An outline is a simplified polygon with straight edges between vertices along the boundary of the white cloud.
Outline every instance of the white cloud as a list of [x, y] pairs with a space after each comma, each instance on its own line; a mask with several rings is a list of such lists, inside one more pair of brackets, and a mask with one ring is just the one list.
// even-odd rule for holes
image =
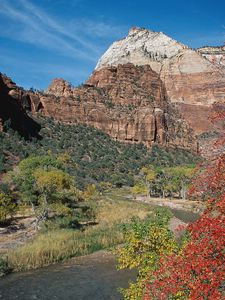
[[36, 17], [41, 22], [43, 26], [46, 26], [54, 31], [58, 34], [60, 34], [65, 37], [69, 38], [74, 41], [79, 43], [83, 46], [88, 49], [91, 49], [91, 51], [97, 52], [98, 50], [95, 45], [89, 42], [84, 40], [79, 34], [76, 34], [70, 30], [68, 26], [64, 26], [55, 20], [42, 10], [30, 2], [26, 0], [19, 0], [19, 1], [23, 6], [26, 10], [27, 12]]
[[16, 40], [36, 45], [36, 46], [53, 50], [63, 55], [75, 58], [79, 58], [92, 61], [96, 61], [102, 51], [97, 42], [93, 42], [93, 37], [103, 37], [111, 35], [114, 36], [116, 31], [118, 34], [118, 28], [102, 22], [92, 22], [85, 20], [70, 20], [63, 24], [36, 5], [34, 5], [31, 1], [25, 0], [17, 0], [16, 4], [11, 1], [5, 0], [1, 0], [0, 13], [12, 21], [10, 25], [7, 29], [1, 31], [0, 35], [4, 35]]

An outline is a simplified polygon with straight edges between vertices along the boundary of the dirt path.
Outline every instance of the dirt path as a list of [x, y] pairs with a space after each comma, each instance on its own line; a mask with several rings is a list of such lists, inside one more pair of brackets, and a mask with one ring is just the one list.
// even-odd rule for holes
[[34, 217], [29, 216], [25, 216], [23, 217], [19, 217], [15, 218], [15, 219], [10, 226], [6, 227], [1, 227], [0, 230], [0, 253], [3, 253], [9, 250], [17, 247], [27, 242], [27, 241], [32, 239], [36, 233], [36, 231], [34, 227]]

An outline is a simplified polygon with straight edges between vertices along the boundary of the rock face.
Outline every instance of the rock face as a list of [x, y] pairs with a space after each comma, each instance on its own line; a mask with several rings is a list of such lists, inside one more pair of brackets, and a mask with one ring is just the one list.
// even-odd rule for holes
[[23, 126], [19, 130], [25, 133], [30, 128], [35, 132], [36, 124], [26, 125], [33, 120], [28, 117], [25, 110], [29, 111], [34, 115], [38, 112], [62, 122], [74, 124], [81, 123], [93, 126], [104, 131], [117, 140], [125, 142], [137, 143], [141, 142], [150, 147], [154, 143], [190, 148], [196, 150], [197, 146], [196, 136], [212, 129], [211, 123], [208, 118], [212, 112], [215, 102], [224, 105], [225, 81], [225, 69], [222, 63], [213, 63], [207, 53], [212, 53], [211, 48], [196, 51], [172, 39], [161, 32], [155, 32], [134, 27], [130, 30], [127, 37], [114, 43], [99, 60], [95, 70], [85, 84], [78, 88], [74, 88], [65, 80], [58, 78], [53, 81], [45, 93], [26, 91], [17, 87], [8, 77], [0, 76], [0, 83], [1, 98], [0, 119], [4, 121], [10, 118], [14, 127]]
[[[157, 143], [164, 145], [178, 145], [184, 147], [189, 147], [194, 146], [191, 130], [184, 120], [181, 122], [180, 116], [174, 107], [169, 104], [165, 88], [157, 73], [152, 70], [150, 66], [135, 66], [129, 63], [112, 67], [107, 67], [100, 70], [96, 70], [83, 86], [79, 88], [72, 88], [68, 83], [61, 79], [55, 79], [46, 92], [47, 96], [40, 97], [40, 105], [43, 114], [47, 116], [54, 116], [55, 119], [68, 123], [83, 123], [94, 126], [99, 129], [103, 130], [115, 139], [125, 142], [137, 143], [141, 142], [148, 146]], [[173, 115], [169, 112], [174, 111]]]
[[215, 47], [206, 46], [198, 49], [197, 50], [202, 56], [206, 58], [211, 62], [214, 64], [218, 64], [224, 66], [225, 66], [225, 46], [221, 46]]
[[[27, 92], [17, 87], [8, 79], [10, 83], [6, 83], [6, 95], [13, 95], [15, 104], [21, 109], [21, 113], [25, 118], [29, 118], [25, 113], [24, 107], [34, 115], [39, 112], [48, 117], [52, 117], [56, 120], [70, 124], [82, 123], [93, 126], [106, 132], [114, 139], [124, 142], [139, 143], [141, 142], [148, 146], [157, 143], [163, 145], [170, 145], [196, 149], [196, 143], [191, 130], [187, 124], [182, 118], [174, 105], [169, 104], [165, 88], [158, 74], [152, 70], [150, 66], [135, 66], [130, 63], [113, 67], [107, 67], [103, 69], [95, 71], [85, 84], [78, 88], [72, 88], [69, 83], [62, 79], [55, 79], [49, 87], [45, 94], [31, 92]], [[25, 123], [21, 120], [21, 124]]]
[[[212, 109], [212, 104], [216, 102], [224, 102], [225, 82], [225, 68], [220, 65], [214, 64], [209, 60], [205, 58], [201, 51], [195, 51], [180, 43], [170, 38], [161, 32], [155, 32], [139, 28], [132, 28], [127, 37], [117, 42], [113, 43], [110, 47], [97, 63], [96, 70], [100, 70], [108, 66], [114, 66], [125, 63], [132, 63], [136, 65], [150, 65], [152, 69], [158, 73], [165, 86], [169, 100], [177, 105], [181, 113], [191, 126], [196, 134], [203, 132], [211, 127], [211, 125], [207, 118]], [[198, 121], [199, 118], [204, 120], [203, 124]]]
[[11, 124], [8, 124], [15, 130], [19, 132], [23, 136], [26, 138], [35, 137], [39, 137], [38, 133], [41, 128], [39, 124], [35, 122], [32, 118], [28, 116], [25, 110], [28, 104], [29, 100], [29, 94], [22, 89], [17, 87], [15, 83], [8, 77], [0, 73], [0, 131], [4, 130], [3, 129], [3, 123], [7, 121]]
[[119, 64], [131, 63], [135, 65], [150, 65], [153, 70], [159, 73], [161, 69], [162, 63], [165, 59], [169, 59], [177, 55], [181, 51], [188, 47], [172, 39], [163, 33], [161, 32], [156, 32], [149, 30], [136, 27], [131, 28], [127, 37], [118, 41], [114, 42], [105, 53], [99, 60], [95, 68], [98, 69], [111, 65], [115, 66]]

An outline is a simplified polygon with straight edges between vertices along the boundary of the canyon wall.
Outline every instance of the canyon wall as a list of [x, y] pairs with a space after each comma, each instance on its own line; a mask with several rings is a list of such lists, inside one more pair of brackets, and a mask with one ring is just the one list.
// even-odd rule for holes
[[10, 118], [14, 128], [26, 135], [37, 134], [39, 128], [35, 121], [30, 118], [29, 114], [34, 116], [38, 113], [61, 122], [73, 124], [81, 123], [93, 126], [106, 132], [114, 139], [124, 142], [137, 143], [141, 142], [150, 147], [154, 143], [167, 146], [176, 146], [198, 150], [197, 136], [207, 131], [212, 131], [213, 127], [209, 119], [216, 105], [225, 105], [225, 69], [221, 60], [216, 63], [206, 53], [212, 53], [212, 49], [201, 48], [196, 51], [178, 42], [161, 32], [156, 32], [135, 27], [130, 30], [128, 36], [123, 39], [112, 44], [106, 52], [99, 60], [93, 73], [85, 84], [77, 88], [72, 87], [69, 83], [62, 79], [55, 79], [44, 93], [24, 90], [18, 87], [6, 76], [0, 75], [0, 95], [1, 99], [0, 124]]

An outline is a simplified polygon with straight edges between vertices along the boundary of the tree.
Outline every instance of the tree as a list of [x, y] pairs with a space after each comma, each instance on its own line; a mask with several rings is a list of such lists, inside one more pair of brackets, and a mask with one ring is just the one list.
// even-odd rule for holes
[[190, 166], [179, 166], [175, 167], [167, 168], [166, 171], [168, 173], [169, 181], [172, 186], [172, 191], [179, 191], [179, 195], [182, 199], [186, 199], [186, 197], [187, 191], [194, 173], [194, 167]]
[[[225, 155], [223, 151], [221, 155], [206, 163], [201, 164], [198, 170], [197, 175], [192, 188], [192, 193], [197, 193], [198, 198], [204, 195], [207, 200], [207, 208], [198, 220], [187, 228], [190, 237], [178, 253], [172, 253], [171, 255], [161, 256], [160, 264], [157, 270], [149, 273], [145, 286], [145, 295], [144, 299], [159, 299], [163, 300], [172, 299], [187, 299], [194, 300], [198, 299], [217, 300], [225, 299], [224, 285], [225, 271], [225, 256], [224, 254], [225, 244]], [[219, 118], [225, 118], [225, 113], [219, 116]], [[220, 144], [224, 144], [224, 140], [220, 140]]]
[[153, 166], [146, 166], [148, 167], [143, 167], [141, 170], [142, 174], [143, 173], [146, 185], [148, 186], [148, 191], [147, 195], [150, 194], [150, 197], [153, 193], [153, 185], [155, 181], [157, 174], [157, 172], [155, 170]]
[[145, 175], [150, 187], [151, 193], [157, 195], [161, 194], [162, 198], [163, 198], [177, 194], [183, 199], [185, 199], [187, 192], [193, 173], [194, 168], [191, 166], [178, 166], [174, 167], [169, 167], [148, 169], [144, 168]]
[[48, 219], [50, 210], [58, 211], [62, 214], [67, 214], [70, 212], [70, 208], [65, 205], [65, 199], [67, 194], [71, 193], [73, 185], [72, 178], [66, 173], [61, 170], [48, 170], [38, 169], [33, 172], [34, 180], [34, 188], [38, 193], [38, 209], [34, 209], [37, 217], [37, 225], [40, 221], [44, 221]]
[[131, 282], [128, 289], [121, 289], [122, 293], [125, 299], [136, 300], [141, 300], [144, 294], [143, 287], [146, 281], [149, 272], [156, 269], [159, 263], [161, 253], [168, 254], [177, 250], [177, 243], [172, 233], [168, 228], [168, 222], [171, 216], [168, 210], [164, 208], [156, 208], [153, 216], [149, 216], [145, 221], [136, 218], [132, 220], [131, 224], [124, 226], [124, 232], [125, 244], [117, 249], [116, 253], [118, 264], [118, 269], [130, 268], [131, 269], [138, 269], [138, 275], [136, 283]]
[[44, 155], [42, 156], [37, 156], [29, 157], [25, 159], [21, 160], [21, 161], [17, 167], [15, 167], [13, 171], [8, 173], [8, 177], [12, 182], [17, 187], [21, 194], [22, 201], [30, 205], [35, 205], [38, 200], [38, 194], [36, 193], [34, 181], [34, 173], [36, 169], [51, 170], [56, 169], [63, 170], [65, 169], [63, 164], [57, 160], [57, 158], [52, 155]]
[[16, 203], [14, 202], [12, 197], [1, 190], [0, 191], [0, 223], [2, 223], [6, 222], [7, 218], [10, 217], [11, 217], [16, 213], [17, 207]]
[[33, 157], [29, 157], [21, 161], [18, 166], [8, 176], [20, 193], [20, 202], [31, 207], [36, 217], [36, 226], [38, 226], [41, 221], [46, 221], [49, 217], [50, 211], [52, 215], [62, 214], [60, 215], [72, 214], [77, 207], [79, 202], [84, 200], [80, 191], [75, 187], [74, 178], [65, 171], [65, 165], [64, 160], [59, 159], [50, 154], [49, 155]]
[[139, 195], [148, 195], [149, 190], [148, 189], [148, 188], [144, 182], [140, 181], [141, 182], [137, 182], [131, 189], [132, 194], [134, 199], [136, 199], [136, 196]]

